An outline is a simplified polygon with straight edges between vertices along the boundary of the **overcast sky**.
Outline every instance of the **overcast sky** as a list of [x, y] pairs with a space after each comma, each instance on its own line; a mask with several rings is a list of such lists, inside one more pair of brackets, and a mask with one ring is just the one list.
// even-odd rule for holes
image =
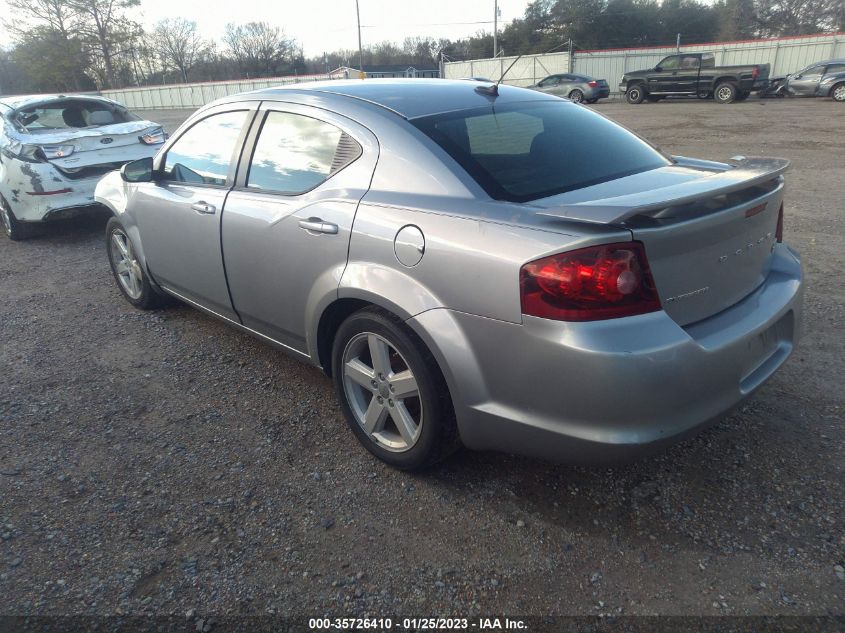
[[[284, 29], [285, 33], [301, 42], [307, 57], [342, 48], [357, 49], [355, 0], [241, 0], [222, 2], [210, 0], [141, 0], [141, 12], [145, 26], [164, 18], [183, 17], [197, 22], [200, 31], [206, 36], [219, 41], [228, 22], [267, 21]], [[407, 36], [428, 35], [453, 39], [473, 34], [480, 30], [492, 31], [494, 0], [360, 0], [363, 45], [386, 40], [400, 42]], [[529, 0], [499, 0], [500, 25], [522, 16]], [[0, 0], [0, 17], [8, 18], [5, 0]], [[3, 29], [0, 45], [9, 46], [8, 37]]]

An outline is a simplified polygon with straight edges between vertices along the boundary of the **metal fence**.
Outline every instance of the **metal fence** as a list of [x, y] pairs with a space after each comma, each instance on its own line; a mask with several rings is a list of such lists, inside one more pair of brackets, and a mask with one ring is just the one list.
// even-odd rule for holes
[[172, 109], [195, 108], [215, 100], [229, 95], [288, 84], [313, 81], [346, 78], [342, 75], [332, 74], [321, 74], [258, 79], [199, 83], [193, 83], [109, 90], [103, 90], [100, 94], [123, 104], [131, 109]]
[[[619, 82], [624, 72], [654, 67], [664, 57], [677, 51], [676, 46], [664, 47], [577, 51], [573, 55], [571, 64], [567, 53], [522, 56], [508, 73], [502, 83], [519, 86], [530, 85], [551, 74], [574, 72], [608, 80], [612, 91], [617, 91]], [[680, 46], [680, 52], [714, 52], [717, 65], [734, 65], [758, 63], [771, 64], [771, 75], [783, 75], [797, 71], [816, 61], [845, 57], [845, 33], [831, 34], [736, 42], [725, 42]], [[481, 76], [496, 80], [517, 57], [499, 58], [444, 63], [444, 77], [451, 79]]]

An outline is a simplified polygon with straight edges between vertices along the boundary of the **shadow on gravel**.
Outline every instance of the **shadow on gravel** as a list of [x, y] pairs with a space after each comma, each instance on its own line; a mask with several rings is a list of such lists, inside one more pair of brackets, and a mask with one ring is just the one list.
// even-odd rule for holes
[[97, 206], [85, 210], [83, 214], [73, 218], [46, 222], [38, 228], [38, 232], [27, 241], [61, 244], [81, 242], [89, 239], [94, 234], [104, 234], [106, 224], [111, 215], [107, 209]]

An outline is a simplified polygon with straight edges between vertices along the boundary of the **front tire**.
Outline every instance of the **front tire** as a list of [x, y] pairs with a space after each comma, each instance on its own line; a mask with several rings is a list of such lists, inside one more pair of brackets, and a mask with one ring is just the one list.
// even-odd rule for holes
[[0, 197], [0, 224], [5, 235], [12, 241], [20, 241], [25, 240], [31, 237], [35, 234], [35, 228], [32, 224], [18, 221], [7, 202], [1, 195]]
[[645, 98], [645, 91], [642, 85], [638, 84], [634, 84], [636, 85], [629, 86], [626, 92], [626, 101], [630, 104], [634, 104], [634, 105], [642, 103]]
[[346, 421], [360, 443], [376, 457], [400, 470], [414, 470], [427, 467], [451, 454], [459, 445], [453, 407], [445, 381], [434, 359], [419, 338], [396, 317], [375, 307], [356, 312], [342, 323], [335, 336], [332, 353], [332, 371], [336, 389]]
[[721, 82], [716, 88], [714, 92], [714, 98], [717, 103], [724, 104], [728, 104], [737, 100], [738, 91], [736, 85], [731, 82]]
[[152, 310], [160, 307], [165, 304], [165, 299], [151, 285], [149, 279], [137, 257], [134, 248], [126, 230], [116, 217], [112, 217], [106, 225], [107, 250], [113, 275], [119, 290], [126, 300], [135, 307], [142, 310]]
[[833, 86], [831, 90], [830, 94], [833, 100], [839, 102], [845, 102], [845, 82], [842, 82]]
[[578, 89], [574, 89], [569, 93], [568, 98], [575, 103], [582, 103], [584, 100], [584, 95], [582, 91]]

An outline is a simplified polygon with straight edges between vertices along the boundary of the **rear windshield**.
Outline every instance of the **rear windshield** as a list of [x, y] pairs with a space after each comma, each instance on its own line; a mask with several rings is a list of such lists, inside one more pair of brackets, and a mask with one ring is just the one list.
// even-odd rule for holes
[[85, 128], [123, 123], [140, 119], [123, 107], [99, 101], [80, 99], [68, 99], [66, 100], [44, 103], [22, 108], [15, 114], [15, 121], [20, 127], [29, 132], [35, 132], [46, 130]]
[[441, 147], [467, 171], [492, 198], [520, 202], [537, 199], [577, 189], [667, 165], [671, 162], [656, 149], [632, 133], [587, 108], [562, 101], [515, 103], [440, 114], [410, 121]]

